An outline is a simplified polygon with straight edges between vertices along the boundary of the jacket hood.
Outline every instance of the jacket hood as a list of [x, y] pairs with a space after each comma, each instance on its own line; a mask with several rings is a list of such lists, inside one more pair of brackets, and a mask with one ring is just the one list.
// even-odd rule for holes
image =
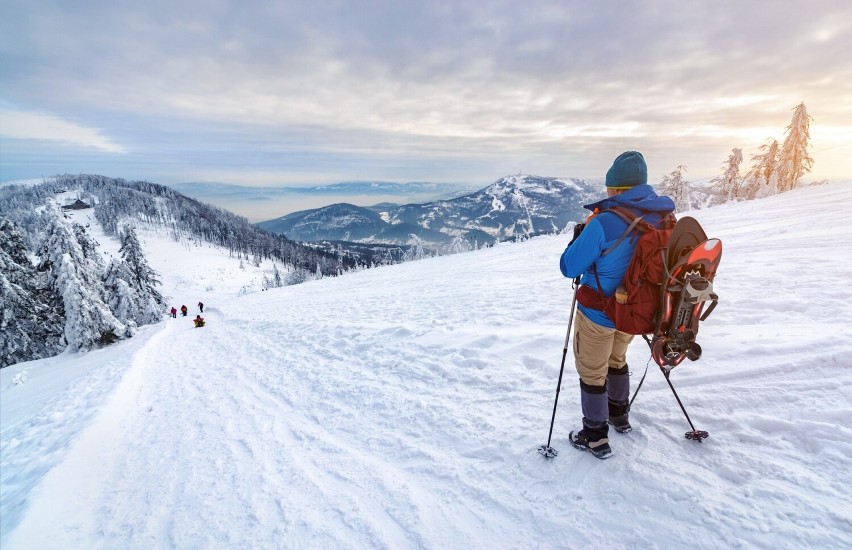
[[644, 184], [632, 188], [620, 194], [612, 196], [584, 206], [588, 210], [593, 211], [597, 209], [603, 210], [618, 206], [624, 206], [647, 212], [657, 212], [664, 213], [673, 212], [675, 209], [674, 201], [668, 196], [658, 196], [650, 185]]

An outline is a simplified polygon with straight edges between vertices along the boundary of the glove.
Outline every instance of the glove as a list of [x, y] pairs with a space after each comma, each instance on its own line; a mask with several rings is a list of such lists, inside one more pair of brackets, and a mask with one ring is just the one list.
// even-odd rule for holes
[[569, 246], [577, 239], [583, 230], [585, 226], [584, 222], [583, 224], [576, 224], [573, 229], [573, 237], [569, 244]]

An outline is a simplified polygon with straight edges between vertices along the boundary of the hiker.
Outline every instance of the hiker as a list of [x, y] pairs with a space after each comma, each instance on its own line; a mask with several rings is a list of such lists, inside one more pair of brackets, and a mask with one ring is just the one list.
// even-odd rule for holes
[[[565, 278], [580, 278], [580, 283], [602, 292], [605, 297], [611, 297], [623, 279], [638, 239], [631, 234], [607, 254], [602, 255], [623, 236], [629, 224], [616, 214], [603, 210], [617, 206], [625, 206], [637, 215], [644, 215], [643, 220], [658, 227], [675, 208], [673, 200], [666, 196], [658, 196], [647, 182], [647, 166], [641, 152], [629, 151], [618, 156], [606, 174], [607, 198], [586, 206], [592, 213], [584, 224], [576, 226], [573, 239], [561, 256], [560, 269]], [[608, 458], [612, 453], [608, 438], [609, 424], [620, 434], [631, 431], [628, 415], [629, 395], [629, 377], [626, 353], [633, 336], [616, 330], [613, 322], [603, 311], [587, 307], [578, 299], [577, 312], [572, 331], [575, 366], [580, 378], [582, 429], [570, 434], [571, 444], [579, 449], [590, 451], [596, 458]]]
[[181, 309], [181, 312], [182, 316], [187, 316], [188, 309], [186, 305], [182, 305], [180, 309]]
[[170, 311], [172, 318], [176, 318], [177, 310], [175, 307], [172, 307]]
[[198, 305], [200, 312], [204, 312], [203, 311], [204, 304], [200, 301], [199, 300]]
[[194, 319], [195, 327], [203, 327], [205, 324], [204, 317], [203, 319], [200, 315], [196, 315], [198, 316]]

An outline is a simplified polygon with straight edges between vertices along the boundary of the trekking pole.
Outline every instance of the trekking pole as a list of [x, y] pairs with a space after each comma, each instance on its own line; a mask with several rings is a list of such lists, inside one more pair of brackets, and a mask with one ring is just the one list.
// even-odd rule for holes
[[640, 390], [645, 379], [648, 371], [648, 367], [651, 359], [650, 358], [646, 364], [645, 370], [641, 379], [628, 404], [627, 410], [630, 411], [633, 402], [637, 396], [639, 391]]
[[560, 391], [565, 362], [569, 345], [571, 331], [577, 299], [577, 292], [580, 278], [576, 277], [573, 281], [574, 293], [568, 327], [566, 334], [556, 392], [547, 444], [540, 446], [538, 450], [545, 458], [550, 459], [555, 457], [559, 452], [550, 446], [558, 400]]
[[687, 439], [698, 441], [700, 443], [705, 438], [709, 437], [709, 433], [705, 431], [700, 431], [696, 430], [672, 384], [669, 377], [670, 371], [662, 367], [661, 370], [678, 403], [688, 422], [693, 431], [685, 433]]

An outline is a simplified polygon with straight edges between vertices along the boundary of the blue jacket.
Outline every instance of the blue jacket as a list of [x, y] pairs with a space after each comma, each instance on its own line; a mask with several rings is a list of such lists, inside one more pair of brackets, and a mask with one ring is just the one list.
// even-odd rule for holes
[[[623, 280], [638, 240], [638, 233], [624, 240], [607, 255], [601, 258], [601, 254], [621, 237], [629, 225], [615, 213], [602, 212], [589, 221], [577, 239], [566, 248], [561, 257], [560, 268], [563, 275], [570, 278], [581, 276], [581, 283], [598, 290], [596, 278], [592, 268], [596, 268], [604, 296], [611, 296], [617, 287]], [[658, 196], [650, 186], [646, 184], [637, 186], [622, 193], [585, 206], [593, 212], [597, 209], [601, 211], [616, 206], [626, 206], [639, 215], [644, 215], [643, 221], [659, 226], [659, 222], [666, 214], [674, 211], [675, 207], [673, 200], [667, 196]], [[614, 324], [604, 312], [587, 308], [579, 304], [576, 306], [592, 321], [604, 327], [615, 328]]]

